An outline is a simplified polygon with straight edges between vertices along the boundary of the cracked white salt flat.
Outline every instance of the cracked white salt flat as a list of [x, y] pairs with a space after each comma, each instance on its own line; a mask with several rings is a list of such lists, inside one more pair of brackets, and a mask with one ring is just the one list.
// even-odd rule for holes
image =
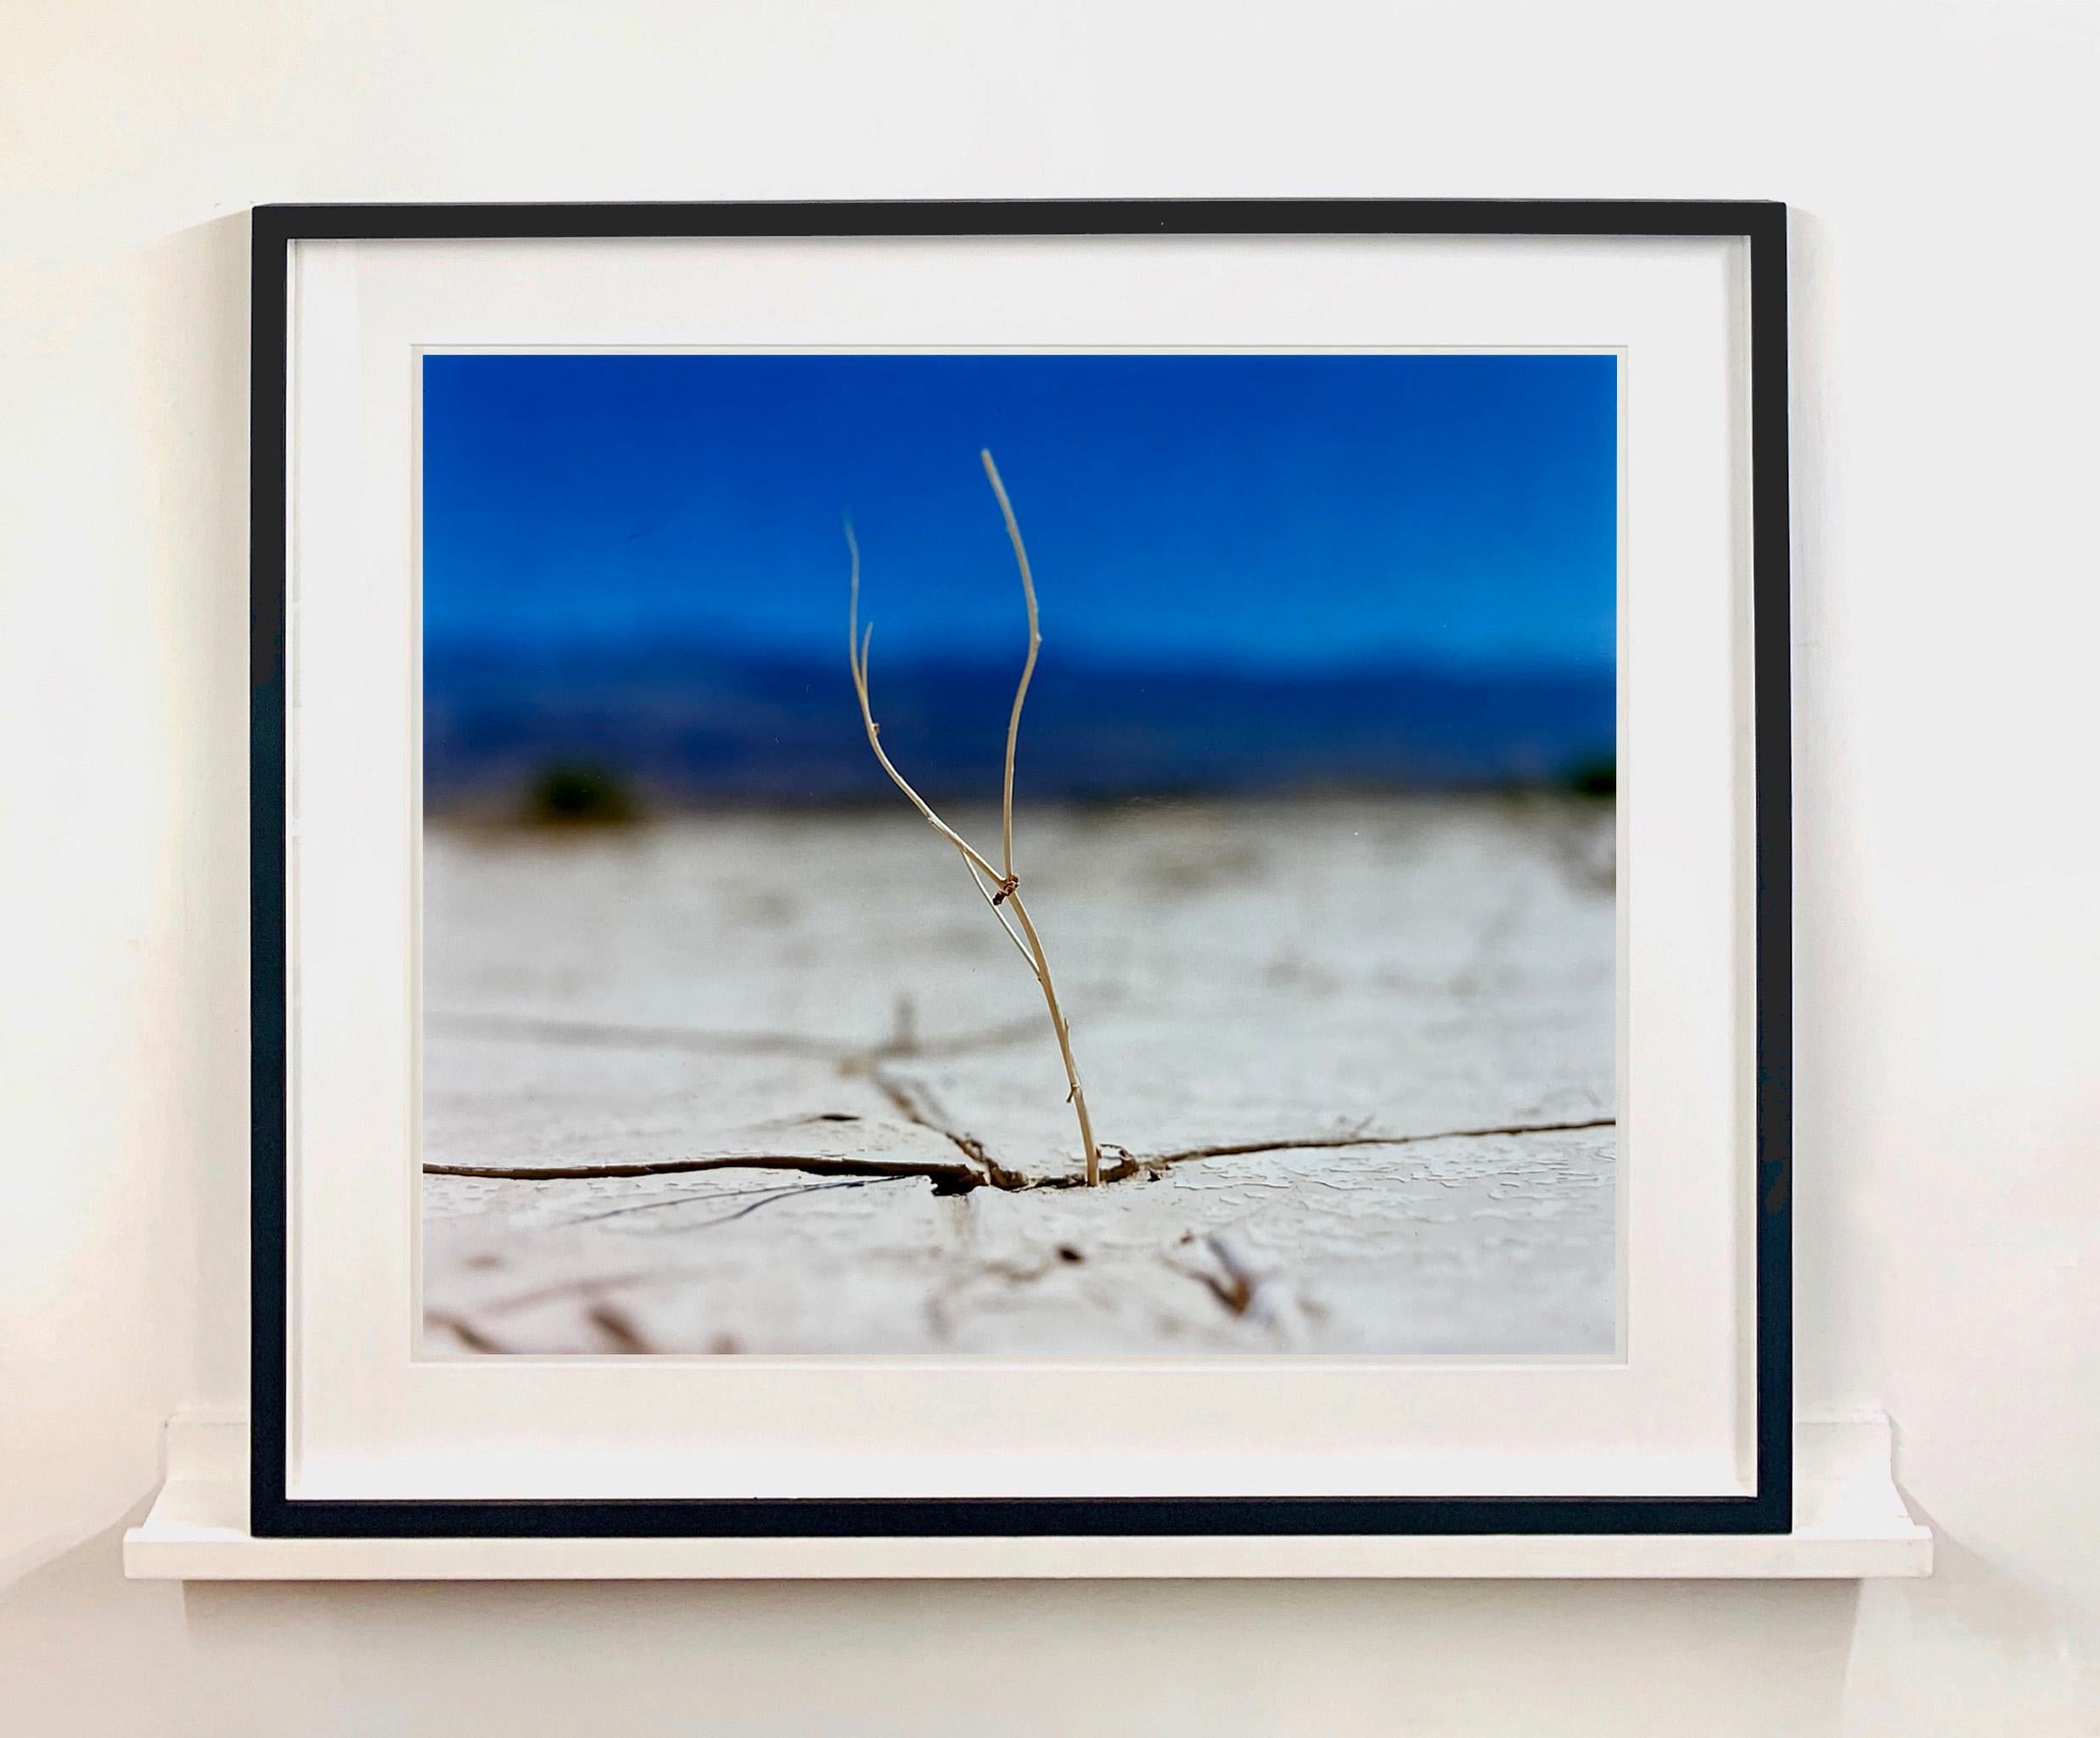
[[1419, 799], [1053, 810], [1020, 817], [1030, 901], [1056, 969], [1110, 1180], [1088, 1190], [1062, 1069], [1038, 990], [942, 844], [909, 813], [697, 816], [576, 836], [433, 827], [426, 855], [425, 1350], [801, 1354], [1609, 1353], [1614, 1343], [1613, 919], [1609, 805], [1536, 798]]

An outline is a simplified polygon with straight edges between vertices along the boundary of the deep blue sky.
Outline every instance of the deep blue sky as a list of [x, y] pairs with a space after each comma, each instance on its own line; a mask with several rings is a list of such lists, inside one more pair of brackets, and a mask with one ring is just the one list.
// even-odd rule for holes
[[976, 454], [991, 447], [1014, 499], [1038, 579], [1047, 648], [1122, 662], [1299, 670], [1402, 659], [1472, 667], [1610, 666], [1614, 655], [1616, 490], [1615, 360], [1597, 356], [468, 356], [424, 360], [424, 615], [433, 649], [492, 642], [535, 651], [697, 640], [721, 652], [842, 657], [847, 567], [839, 522], [850, 513], [864, 551], [863, 618], [876, 622], [876, 664], [930, 654], [1009, 656], [1019, 644], [1022, 608], [1005, 535]]

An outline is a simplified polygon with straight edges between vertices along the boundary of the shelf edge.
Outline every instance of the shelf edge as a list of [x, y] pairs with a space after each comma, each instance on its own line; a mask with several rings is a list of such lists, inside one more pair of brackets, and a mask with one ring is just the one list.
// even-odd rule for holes
[[1892, 1429], [1880, 1414], [1803, 1421], [1796, 1428], [1796, 1528], [1786, 1535], [919, 1538], [800, 1539], [255, 1539], [246, 1531], [246, 1419], [235, 1412], [191, 1410], [169, 1421], [167, 1478], [144, 1522], [124, 1535], [124, 1569], [129, 1578], [173, 1580], [426, 1580], [1185, 1578], [1575, 1579], [1678, 1578], [1842, 1579], [1923, 1577], [1932, 1573], [1934, 1536], [1911, 1514], [1894, 1482]]

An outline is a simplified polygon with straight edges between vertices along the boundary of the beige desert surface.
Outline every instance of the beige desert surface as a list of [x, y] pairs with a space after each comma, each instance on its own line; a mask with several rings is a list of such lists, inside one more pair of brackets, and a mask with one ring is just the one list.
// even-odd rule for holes
[[[1615, 1345], [1613, 814], [1609, 801], [1531, 793], [1136, 804], [1028, 810], [1019, 821], [1030, 905], [1055, 968], [1107, 1179], [1088, 1189], [1062, 1066], [1039, 990], [944, 844], [907, 809], [697, 815], [575, 831], [433, 822], [426, 831], [422, 1298], [424, 1354], [1610, 1354]], [[970, 837], [997, 837], [995, 811], [949, 816]]]

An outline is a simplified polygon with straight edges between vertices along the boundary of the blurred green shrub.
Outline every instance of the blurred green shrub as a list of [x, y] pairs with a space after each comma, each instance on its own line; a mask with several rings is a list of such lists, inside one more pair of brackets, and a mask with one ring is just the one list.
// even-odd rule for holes
[[1577, 762], [1568, 769], [1564, 779], [1564, 788], [1573, 794], [1597, 799], [1615, 797], [1616, 787], [1615, 758], [1600, 757]]
[[608, 767], [584, 763], [563, 763], [547, 766], [534, 776], [527, 793], [524, 817], [533, 825], [561, 827], [626, 825], [640, 818], [641, 805], [631, 784], [620, 772]]

